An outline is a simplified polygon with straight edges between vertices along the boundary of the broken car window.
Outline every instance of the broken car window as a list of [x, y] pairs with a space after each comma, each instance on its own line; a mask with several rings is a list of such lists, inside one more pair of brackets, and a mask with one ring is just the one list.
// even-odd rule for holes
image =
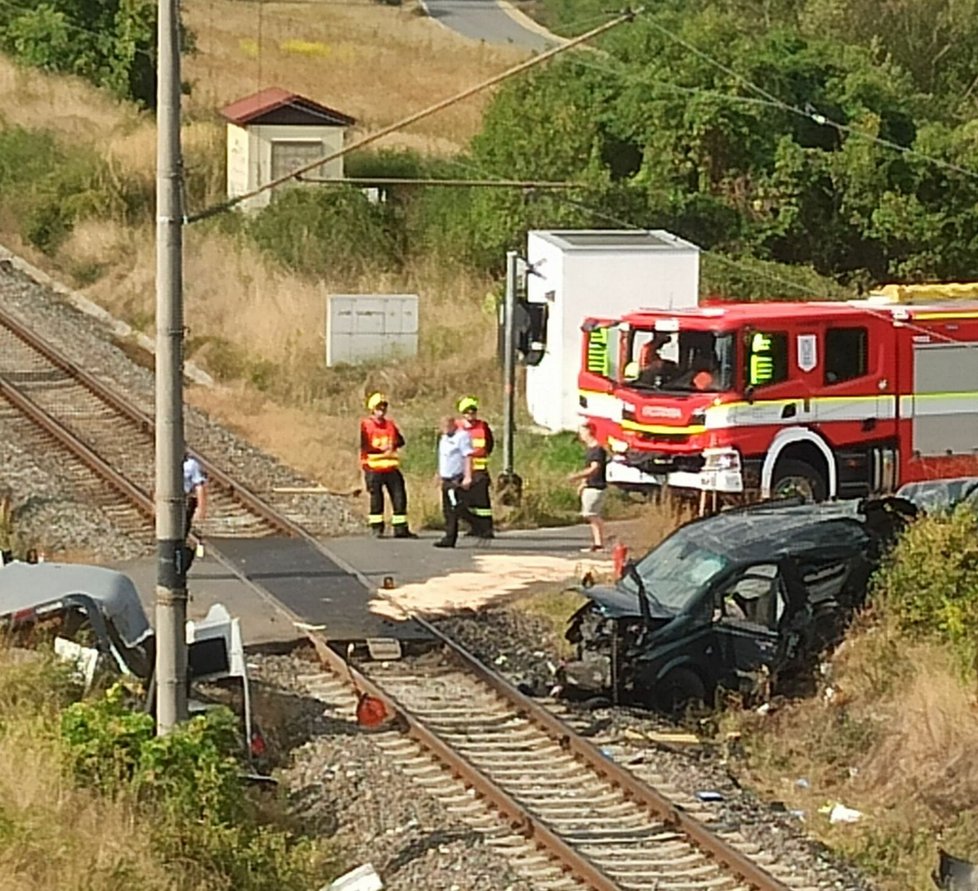
[[[651, 552], [637, 564], [637, 569], [650, 596], [664, 608], [677, 612], [698, 597], [728, 567], [728, 559], [698, 544], [682, 533], [677, 533]], [[618, 584], [631, 593], [639, 594], [634, 581], [626, 577]]]
[[748, 622], [775, 630], [784, 611], [785, 603], [777, 564], [764, 564], [748, 567], [723, 586], [717, 599], [717, 609], [714, 614], [714, 620], [730, 619]]

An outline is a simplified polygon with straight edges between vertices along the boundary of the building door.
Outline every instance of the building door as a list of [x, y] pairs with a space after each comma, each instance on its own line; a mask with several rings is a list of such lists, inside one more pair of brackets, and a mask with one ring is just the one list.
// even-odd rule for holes
[[[324, 149], [322, 142], [318, 140], [274, 140], [271, 144], [271, 178], [275, 180], [288, 175], [323, 157]], [[313, 176], [321, 175], [318, 170], [313, 170], [308, 173]]]

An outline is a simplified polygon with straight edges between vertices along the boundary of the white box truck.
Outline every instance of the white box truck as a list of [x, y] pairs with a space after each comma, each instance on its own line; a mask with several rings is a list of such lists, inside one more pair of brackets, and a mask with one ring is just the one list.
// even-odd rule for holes
[[535, 423], [553, 432], [575, 429], [580, 420], [577, 382], [581, 345], [581, 323], [587, 316], [616, 316], [642, 309], [680, 309], [698, 304], [699, 276], [699, 248], [663, 230], [538, 230], [528, 232], [527, 259], [532, 271], [527, 278], [527, 303], [546, 305], [544, 348], [539, 363], [527, 368], [526, 385], [528, 409]]

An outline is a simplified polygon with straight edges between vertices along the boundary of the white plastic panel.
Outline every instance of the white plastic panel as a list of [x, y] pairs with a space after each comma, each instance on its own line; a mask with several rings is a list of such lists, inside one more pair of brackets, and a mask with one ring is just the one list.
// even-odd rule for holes
[[358, 364], [366, 361], [391, 359], [416, 355], [418, 343], [418, 295], [330, 295], [327, 299], [326, 322], [326, 364], [330, 367], [341, 364]]

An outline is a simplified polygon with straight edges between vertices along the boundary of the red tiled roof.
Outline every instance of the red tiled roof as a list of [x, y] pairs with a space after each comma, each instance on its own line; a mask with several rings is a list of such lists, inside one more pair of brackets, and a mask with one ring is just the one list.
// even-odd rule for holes
[[220, 113], [231, 123], [241, 126], [254, 121], [264, 115], [289, 105], [306, 113], [311, 117], [322, 119], [323, 123], [341, 126], [351, 126], [356, 123], [354, 118], [304, 97], [277, 87], [270, 87], [223, 107]]

